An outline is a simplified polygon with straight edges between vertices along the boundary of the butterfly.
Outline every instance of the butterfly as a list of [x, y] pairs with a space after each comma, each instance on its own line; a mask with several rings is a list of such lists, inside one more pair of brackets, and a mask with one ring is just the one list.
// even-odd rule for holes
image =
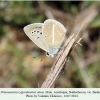
[[53, 57], [55, 53], [56, 54], [57, 53], [61, 45], [64, 40], [65, 34], [67, 31], [67, 29], [59, 22], [55, 20], [51, 19], [48, 19], [43, 22], [45, 23], [36, 23], [30, 24], [24, 27], [23, 29], [27, 36], [39, 47], [45, 51], [46, 51], [46, 56], [50, 56]]

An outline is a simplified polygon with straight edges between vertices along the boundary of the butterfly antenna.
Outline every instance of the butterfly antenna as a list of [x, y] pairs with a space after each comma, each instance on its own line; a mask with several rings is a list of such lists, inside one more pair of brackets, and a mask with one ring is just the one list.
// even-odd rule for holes
[[41, 54], [43, 53], [40, 51], [38, 52], [40, 53], [35, 56], [32, 57], [35, 58], [36, 58]]
[[38, 57], [40, 53], [39, 54], [33, 57], [33, 58], [37, 58]]
[[[40, 54], [44, 54], [45, 53], [40, 51], [38, 55], [37, 55], [32, 58], [37, 58]], [[42, 59], [41, 60], [42, 62]]]

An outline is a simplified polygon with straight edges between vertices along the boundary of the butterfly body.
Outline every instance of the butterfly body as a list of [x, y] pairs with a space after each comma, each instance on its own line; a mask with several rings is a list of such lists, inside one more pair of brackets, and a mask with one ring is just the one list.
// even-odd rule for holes
[[46, 19], [48, 20], [44, 21], [44, 23], [38, 23], [30, 24], [24, 27], [24, 31], [29, 38], [39, 47], [48, 53], [45, 54], [48, 56], [52, 56], [58, 52], [59, 48], [61, 45], [64, 39], [66, 31], [65, 27], [59, 22], [55, 20], [51, 19]]

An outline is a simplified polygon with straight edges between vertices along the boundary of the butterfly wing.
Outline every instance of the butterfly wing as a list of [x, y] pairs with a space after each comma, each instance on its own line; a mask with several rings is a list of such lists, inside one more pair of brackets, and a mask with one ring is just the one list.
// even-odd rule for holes
[[49, 19], [44, 22], [43, 33], [43, 37], [45, 41], [45, 42], [49, 48], [49, 49], [58, 48], [60, 47], [64, 39], [66, 31], [65, 27], [59, 22], [52, 19]]
[[48, 49], [44, 41], [43, 36], [43, 32], [42, 31], [43, 27], [43, 23], [33, 23], [35, 24], [30, 24], [24, 27], [24, 31], [26, 34], [37, 46], [46, 51], [48, 51]]

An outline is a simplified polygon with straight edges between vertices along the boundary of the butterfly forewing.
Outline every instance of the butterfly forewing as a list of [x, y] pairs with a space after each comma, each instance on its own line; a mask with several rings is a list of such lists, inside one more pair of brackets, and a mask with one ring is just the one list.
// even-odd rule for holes
[[24, 31], [26, 34], [37, 46], [46, 51], [48, 51], [48, 47], [46, 45], [43, 38], [43, 34], [42, 29], [43, 31], [42, 27], [43, 29], [43, 23], [34, 23], [36, 24], [31, 24], [24, 27]]
[[50, 48], [54, 48], [55, 47], [56, 48], [61, 46], [59, 45], [61, 45], [63, 41], [65, 36], [66, 30], [62, 24], [57, 21], [50, 19], [48, 21], [47, 19], [44, 23], [43, 33], [43, 37], [45, 41], [45, 42], [49, 48], [50, 50]]

